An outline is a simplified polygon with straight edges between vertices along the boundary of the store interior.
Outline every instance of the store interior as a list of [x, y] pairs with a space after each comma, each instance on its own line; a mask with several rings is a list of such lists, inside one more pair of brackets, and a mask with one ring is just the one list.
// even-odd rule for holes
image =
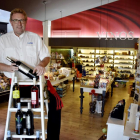
[[[57, 11], [56, 17], [52, 11], [52, 19], [47, 15], [41, 17], [35, 16], [27, 10], [29, 16], [28, 19], [26, 30], [39, 34], [43, 41], [49, 43], [45, 45], [50, 48], [51, 59], [44, 76], [48, 77], [62, 101], [64, 105], [61, 115], [61, 125], [60, 140], [121, 140], [139, 140], [140, 138], [139, 132], [133, 130], [140, 130], [137, 115], [140, 103], [140, 81], [139, 77], [140, 69], [140, 46], [139, 48], [140, 24], [139, 11], [140, 1], [137, 0], [131, 1], [122, 0], [103, 3], [102, 0], [95, 6], [90, 6], [78, 12], [66, 14], [64, 10]], [[4, 76], [3, 72], [0, 72], [0, 111], [2, 115], [0, 117], [0, 140], [4, 139], [5, 128], [7, 119], [8, 104], [10, 89], [10, 79]], [[9, 22], [6, 18], [0, 21], [0, 36], [10, 31]], [[42, 22], [47, 21], [45, 20], [51, 21], [50, 32], [50, 37], [44, 38]], [[13, 140], [19, 138], [14, 134], [15, 130], [15, 112], [12, 112], [9, 127], [13, 135]], [[13, 4], [11, 7], [3, 7], [3, 4], [0, 8], [0, 13], [9, 12], [13, 8]], [[35, 119], [34, 118], [35, 130], [41, 129], [41, 120]], [[43, 3], [41, 7], [45, 7], [49, 5]], [[47, 129], [47, 120], [45, 120], [45, 129]], [[35, 111], [34, 114], [39, 115]], [[2, 3], [5, 4], [6, 1]], [[23, 8], [25, 8], [26, 3]]]

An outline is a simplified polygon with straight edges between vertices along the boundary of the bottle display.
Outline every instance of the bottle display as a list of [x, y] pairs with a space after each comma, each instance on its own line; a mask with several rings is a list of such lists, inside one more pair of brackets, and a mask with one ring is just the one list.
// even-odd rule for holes
[[18, 135], [22, 135], [23, 133], [23, 114], [21, 110], [21, 106], [19, 102], [18, 104], [18, 109], [15, 115], [16, 125], [16, 134]]
[[38, 80], [39, 76], [38, 77], [36, 73], [33, 73], [33, 70], [21, 62], [19, 61], [15, 61], [8, 57], [6, 59], [12, 63], [15, 63], [18, 68], [18, 72], [19, 71], [23, 74], [32, 79], [35, 78]]
[[28, 110], [26, 114], [26, 135], [33, 135], [34, 133], [34, 125], [33, 114], [31, 110], [31, 103], [28, 103]]
[[15, 77], [15, 83], [13, 87], [13, 107], [16, 108], [17, 108], [17, 103], [21, 102], [20, 101], [20, 94], [19, 85], [17, 83], [17, 77]]
[[7, 132], [7, 140], [12, 140], [11, 135], [11, 131], [9, 129]]
[[38, 131], [36, 131], [36, 140], [40, 140], [39, 136], [40, 138], [40, 132]]
[[31, 89], [31, 104], [32, 108], [38, 108], [39, 106], [39, 90], [37, 86], [36, 85], [36, 78], [33, 78], [33, 85]]

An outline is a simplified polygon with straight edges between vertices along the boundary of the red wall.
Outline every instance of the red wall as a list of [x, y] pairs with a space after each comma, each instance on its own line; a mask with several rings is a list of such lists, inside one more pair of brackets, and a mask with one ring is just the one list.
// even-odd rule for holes
[[30, 31], [36, 33], [40, 36], [43, 37], [43, 27], [42, 22], [28, 17], [26, 28], [27, 31]]
[[[115, 32], [122, 33], [120, 32], [125, 32], [127, 33], [131, 31], [134, 32], [133, 36], [136, 37], [140, 37], [140, 9], [139, 11], [140, 4], [140, 0], [121, 0], [108, 4], [95, 8], [85, 11], [66, 17], [56, 20], [52, 21], [52, 25], [51, 27], [52, 31], [55, 30], [75, 30], [80, 29], [81, 31], [81, 37], [96, 37], [98, 36], [96, 32], [113, 32], [115, 35]], [[108, 36], [111, 36], [111, 34], [108, 34]], [[124, 35], [126, 34], [122, 34], [122, 36]], [[105, 36], [105, 34], [102, 35]], [[119, 35], [117, 34], [116, 34], [117, 36]]]

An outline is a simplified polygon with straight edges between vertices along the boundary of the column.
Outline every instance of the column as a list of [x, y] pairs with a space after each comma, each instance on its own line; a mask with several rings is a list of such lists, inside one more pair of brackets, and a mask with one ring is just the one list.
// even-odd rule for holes
[[[49, 46], [49, 37], [51, 37], [51, 21], [44, 21], [43, 24], [43, 40], [45, 44], [48, 48], [51, 55], [51, 46]], [[46, 68], [46, 71], [50, 70], [49, 69], [50, 62]]]

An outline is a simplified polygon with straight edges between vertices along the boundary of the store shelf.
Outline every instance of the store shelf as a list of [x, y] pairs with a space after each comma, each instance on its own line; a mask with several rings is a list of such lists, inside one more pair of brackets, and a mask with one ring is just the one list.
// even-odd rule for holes
[[1, 92], [0, 93], [0, 94], [10, 92], [10, 90], [5, 90]]
[[135, 70], [135, 69], [123, 68], [113, 68], [116, 69], [127, 70]]
[[135, 64], [131, 64], [121, 63], [114, 63], [114, 65], [133, 65]]
[[140, 78], [136, 77], [135, 79], [136, 81], [140, 81]]
[[133, 59], [113, 59], [116, 60], [127, 61], [133, 61]]
[[77, 53], [80, 55], [94, 55], [96, 54], [86, 53]]
[[93, 58], [84, 58], [80, 57], [80, 59], [95, 59]]
[[136, 85], [137, 86], [135, 87], [140, 89], [140, 86]]
[[95, 63], [93, 62], [82, 62], [85, 63]]
[[132, 56], [136, 56], [134, 55], [113, 55], [116, 56], [130, 56], [128, 57]]

